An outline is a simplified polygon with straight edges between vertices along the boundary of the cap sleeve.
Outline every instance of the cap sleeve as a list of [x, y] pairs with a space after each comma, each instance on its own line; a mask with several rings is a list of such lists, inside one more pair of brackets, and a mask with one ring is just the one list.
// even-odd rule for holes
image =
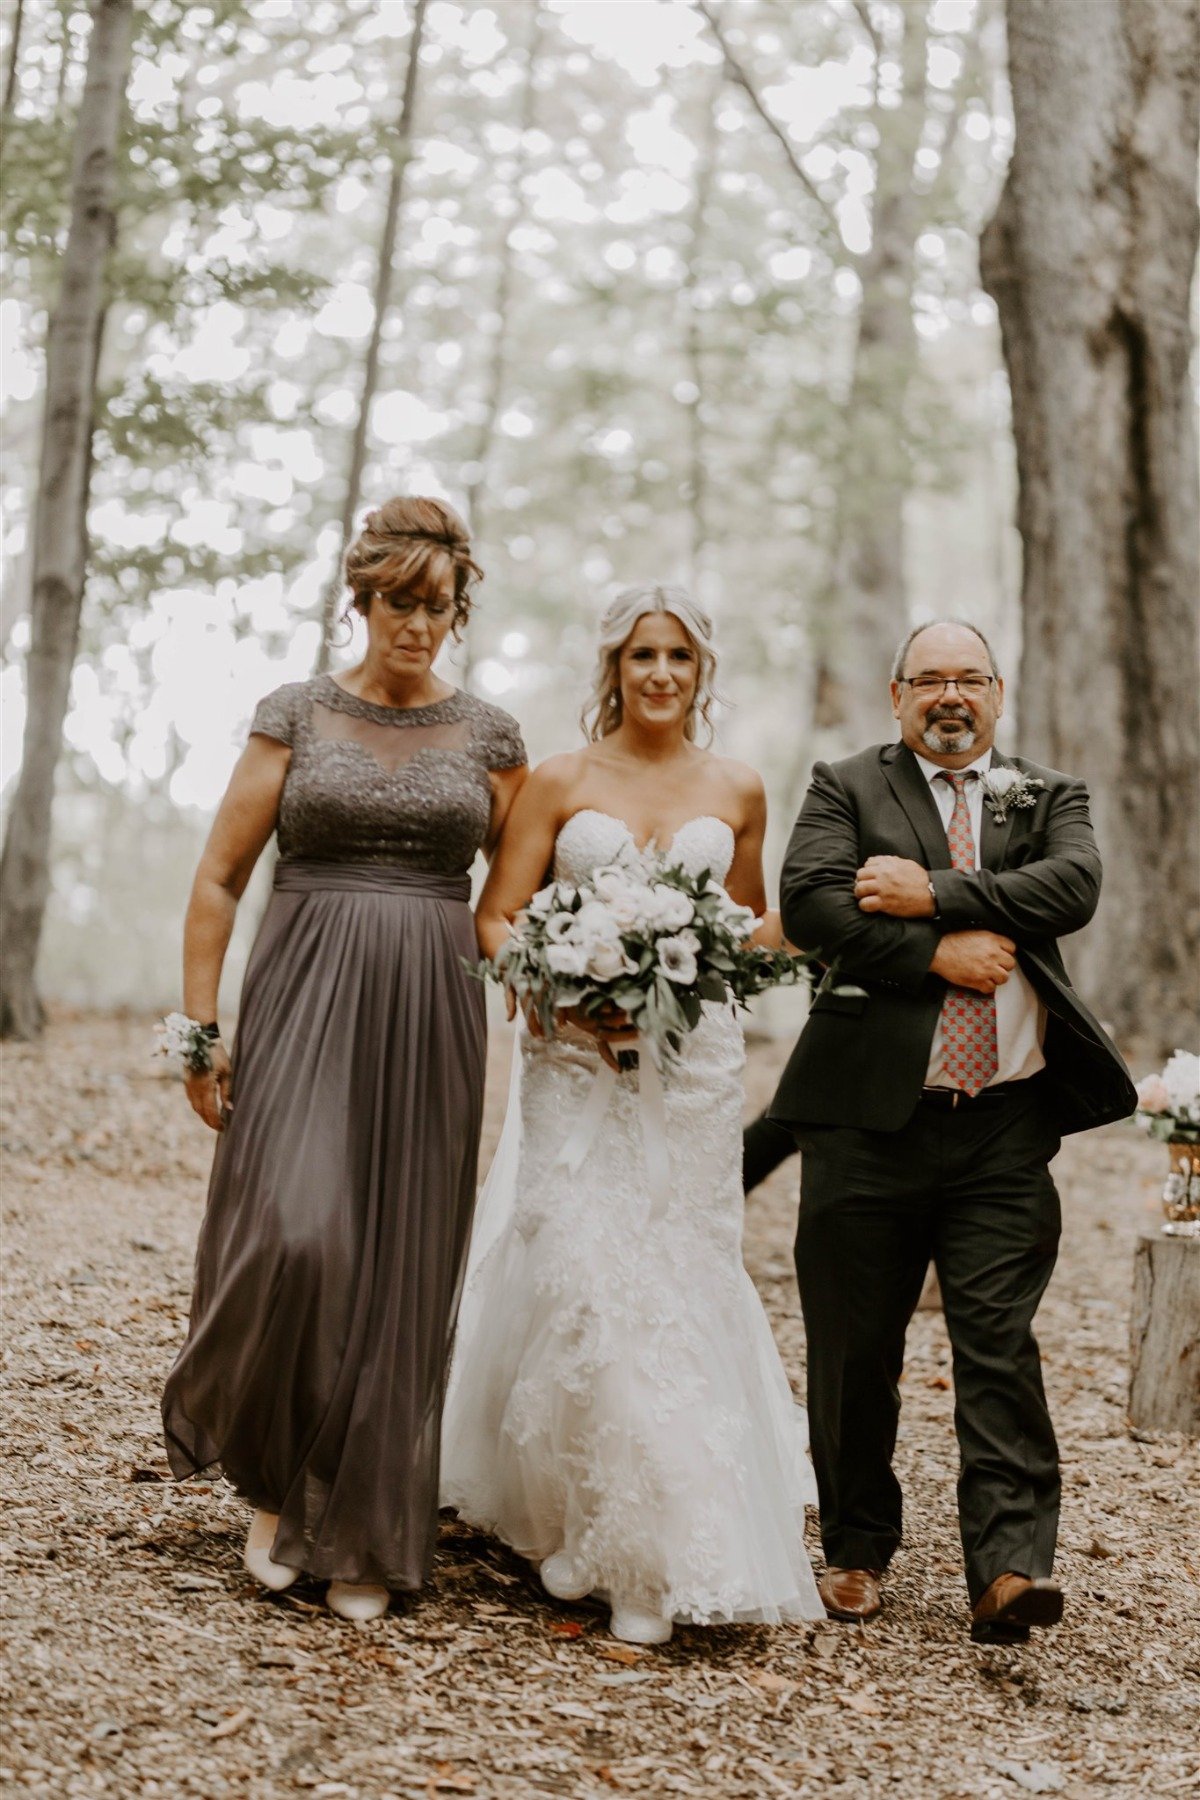
[[481, 723], [481, 746], [488, 770], [504, 770], [524, 765], [528, 760], [520, 729], [515, 719], [501, 708], [489, 707]]
[[293, 683], [279, 687], [263, 698], [256, 707], [250, 728], [250, 734], [268, 737], [289, 747], [293, 745], [297, 718], [297, 703], [300, 693], [300, 684]]

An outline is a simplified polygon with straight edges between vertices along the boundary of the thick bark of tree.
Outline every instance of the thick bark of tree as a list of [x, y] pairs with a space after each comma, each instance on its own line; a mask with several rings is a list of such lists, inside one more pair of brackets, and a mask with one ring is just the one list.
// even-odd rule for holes
[[77, 647], [86, 565], [86, 524], [97, 369], [105, 309], [105, 278], [116, 227], [117, 144], [132, 56], [133, 0], [94, 0], [85, 87], [74, 138], [70, 226], [63, 257], [61, 289], [48, 326], [43, 441], [34, 518], [31, 640], [26, 673], [27, 712], [22, 762], [0, 864], [0, 907], [7, 921], [0, 953], [0, 1034], [30, 1038], [40, 1029], [41, 1011], [35, 984], [35, 966], [50, 883], [49, 859], [54, 782]]
[[1189, 297], [1197, 253], [1196, 167], [1200, 119], [1200, 7], [1191, 0], [1008, 0], [1009, 53], [1016, 129], [1012, 164], [999, 205], [980, 245], [984, 283], [998, 304], [1011, 387], [1020, 488], [1018, 519], [1023, 545], [1023, 653], [1018, 701], [1022, 752], [1087, 778], [1107, 874], [1100, 915], [1072, 959], [1082, 991], [1139, 1061], [1194, 1040], [1200, 947], [1195, 875], [1200, 862], [1200, 692], [1196, 680], [1200, 563], [1195, 422], [1189, 380]]
[[375, 281], [373, 321], [363, 365], [359, 403], [350, 444], [336, 563], [321, 596], [322, 631], [314, 672], [325, 673], [331, 661], [332, 636], [344, 587], [342, 563], [354, 533], [366, 460], [370, 413], [378, 385], [382, 339], [392, 296], [393, 272], [406, 174], [411, 159], [420, 52], [428, 0], [416, 0], [410, 36], [401, 106], [391, 145], [391, 170]]
[[716, 116], [720, 87], [719, 81], [708, 90], [695, 170], [686, 271], [681, 297], [684, 308], [684, 345], [689, 379], [693, 391], [686, 405], [687, 435], [687, 470], [684, 487], [689, 519], [688, 564], [690, 585], [699, 595], [710, 560], [711, 538], [708, 511], [707, 452], [704, 409], [706, 388], [705, 352], [702, 308], [696, 303], [707, 233], [707, 214], [716, 169], [719, 139]]
[[12, 21], [2, 107], [3, 114], [7, 116], [14, 106], [17, 88], [22, 38], [24, 0], [17, 0]]

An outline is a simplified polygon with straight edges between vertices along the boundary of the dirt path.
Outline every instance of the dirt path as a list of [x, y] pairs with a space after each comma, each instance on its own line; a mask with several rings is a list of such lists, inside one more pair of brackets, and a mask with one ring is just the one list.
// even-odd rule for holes
[[[340, 1797], [691, 1795], [726, 1800], [806, 1795], [1009, 1796], [1027, 1793], [1172, 1795], [1200, 1787], [1200, 1454], [1193, 1444], [1134, 1441], [1124, 1426], [1127, 1313], [1134, 1235], [1153, 1215], [1165, 1152], [1123, 1127], [1069, 1143], [1058, 1165], [1067, 1221], [1063, 1256], [1039, 1324], [1067, 1479], [1059, 1568], [1068, 1592], [1068, 1622], [1025, 1651], [970, 1646], [952, 1506], [955, 1468], [947, 1346], [940, 1316], [920, 1314], [911, 1333], [898, 1464], [908, 1497], [909, 1543], [895, 1563], [885, 1615], [870, 1627], [682, 1629], [668, 1649], [638, 1654], [613, 1643], [598, 1609], [550, 1606], [518, 1559], [448, 1522], [429, 1594], [365, 1628], [332, 1620], [314, 1586], [264, 1598], [240, 1569], [245, 1510], [220, 1482], [167, 1484], [157, 1416], [159, 1388], [183, 1333], [210, 1139], [148, 1056], [148, 1021], [59, 1018], [41, 1045], [5, 1051], [6, 1420], [9, 1432], [2, 1556], [11, 1641], [4, 1779], [24, 1795]], [[747, 1251], [790, 1371], [799, 1385], [803, 1350], [790, 1256], [796, 1165], [789, 1166], [751, 1204]], [[752, 1057], [752, 1098], [765, 1093], [779, 1056], [772, 1048]], [[497, 1046], [488, 1129], [497, 1129], [505, 1050]]]

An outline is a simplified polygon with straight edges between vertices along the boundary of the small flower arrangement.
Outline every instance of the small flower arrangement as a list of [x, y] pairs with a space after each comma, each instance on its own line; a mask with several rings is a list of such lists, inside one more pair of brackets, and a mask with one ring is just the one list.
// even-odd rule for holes
[[174, 1065], [179, 1072], [204, 1073], [213, 1067], [212, 1040], [202, 1024], [179, 1012], [171, 1012], [155, 1025], [158, 1052]]
[[1012, 767], [996, 766], [980, 775], [984, 803], [992, 813], [997, 826], [1005, 823], [1009, 809], [1020, 810], [1031, 808], [1036, 804], [1039, 790], [1044, 789], [1045, 783], [1041, 778], [1031, 777]]
[[596, 870], [584, 886], [556, 880], [534, 895], [518, 919], [513, 934], [494, 959], [480, 962], [475, 973], [503, 984], [524, 1008], [532, 1008], [545, 1035], [553, 1037], [559, 1014], [572, 1009], [590, 1020], [623, 1013], [662, 1066], [670, 1065], [685, 1037], [701, 1020], [703, 1002], [740, 1003], [772, 986], [797, 982], [805, 973], [806, 959], [748, 944], [757, 922], [751, 910], [735, 903], [707, 871], [695, 876], [652, 851], [631, 851], [625, 858]]
[[1180, 1137], [1200, 1142], [1200, 1056], [1177, 1048], [1160, 1073], [1148, 1075], [1137, 1084], [1138, 1106], [1135, 1116], [1139, 1126], [1153, 1136], [1163, 1140]]

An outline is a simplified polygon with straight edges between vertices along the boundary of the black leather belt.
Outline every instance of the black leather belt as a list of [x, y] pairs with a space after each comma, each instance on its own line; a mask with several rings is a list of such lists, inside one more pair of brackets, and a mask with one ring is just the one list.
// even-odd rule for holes
[[953, 1110], [961, 1106], [970, 1109], [984, 1103], [1011, 1097], [1021, 1091], [1028, 1092], [1028, 1083], [1037, 1077], [1031, 1077], [994, 1084], [981, 1090], [973, 1097], [958, 1089], [943, 1087], [922, 1087], [920, 1098], [922, 1103], [936, 1109]]

